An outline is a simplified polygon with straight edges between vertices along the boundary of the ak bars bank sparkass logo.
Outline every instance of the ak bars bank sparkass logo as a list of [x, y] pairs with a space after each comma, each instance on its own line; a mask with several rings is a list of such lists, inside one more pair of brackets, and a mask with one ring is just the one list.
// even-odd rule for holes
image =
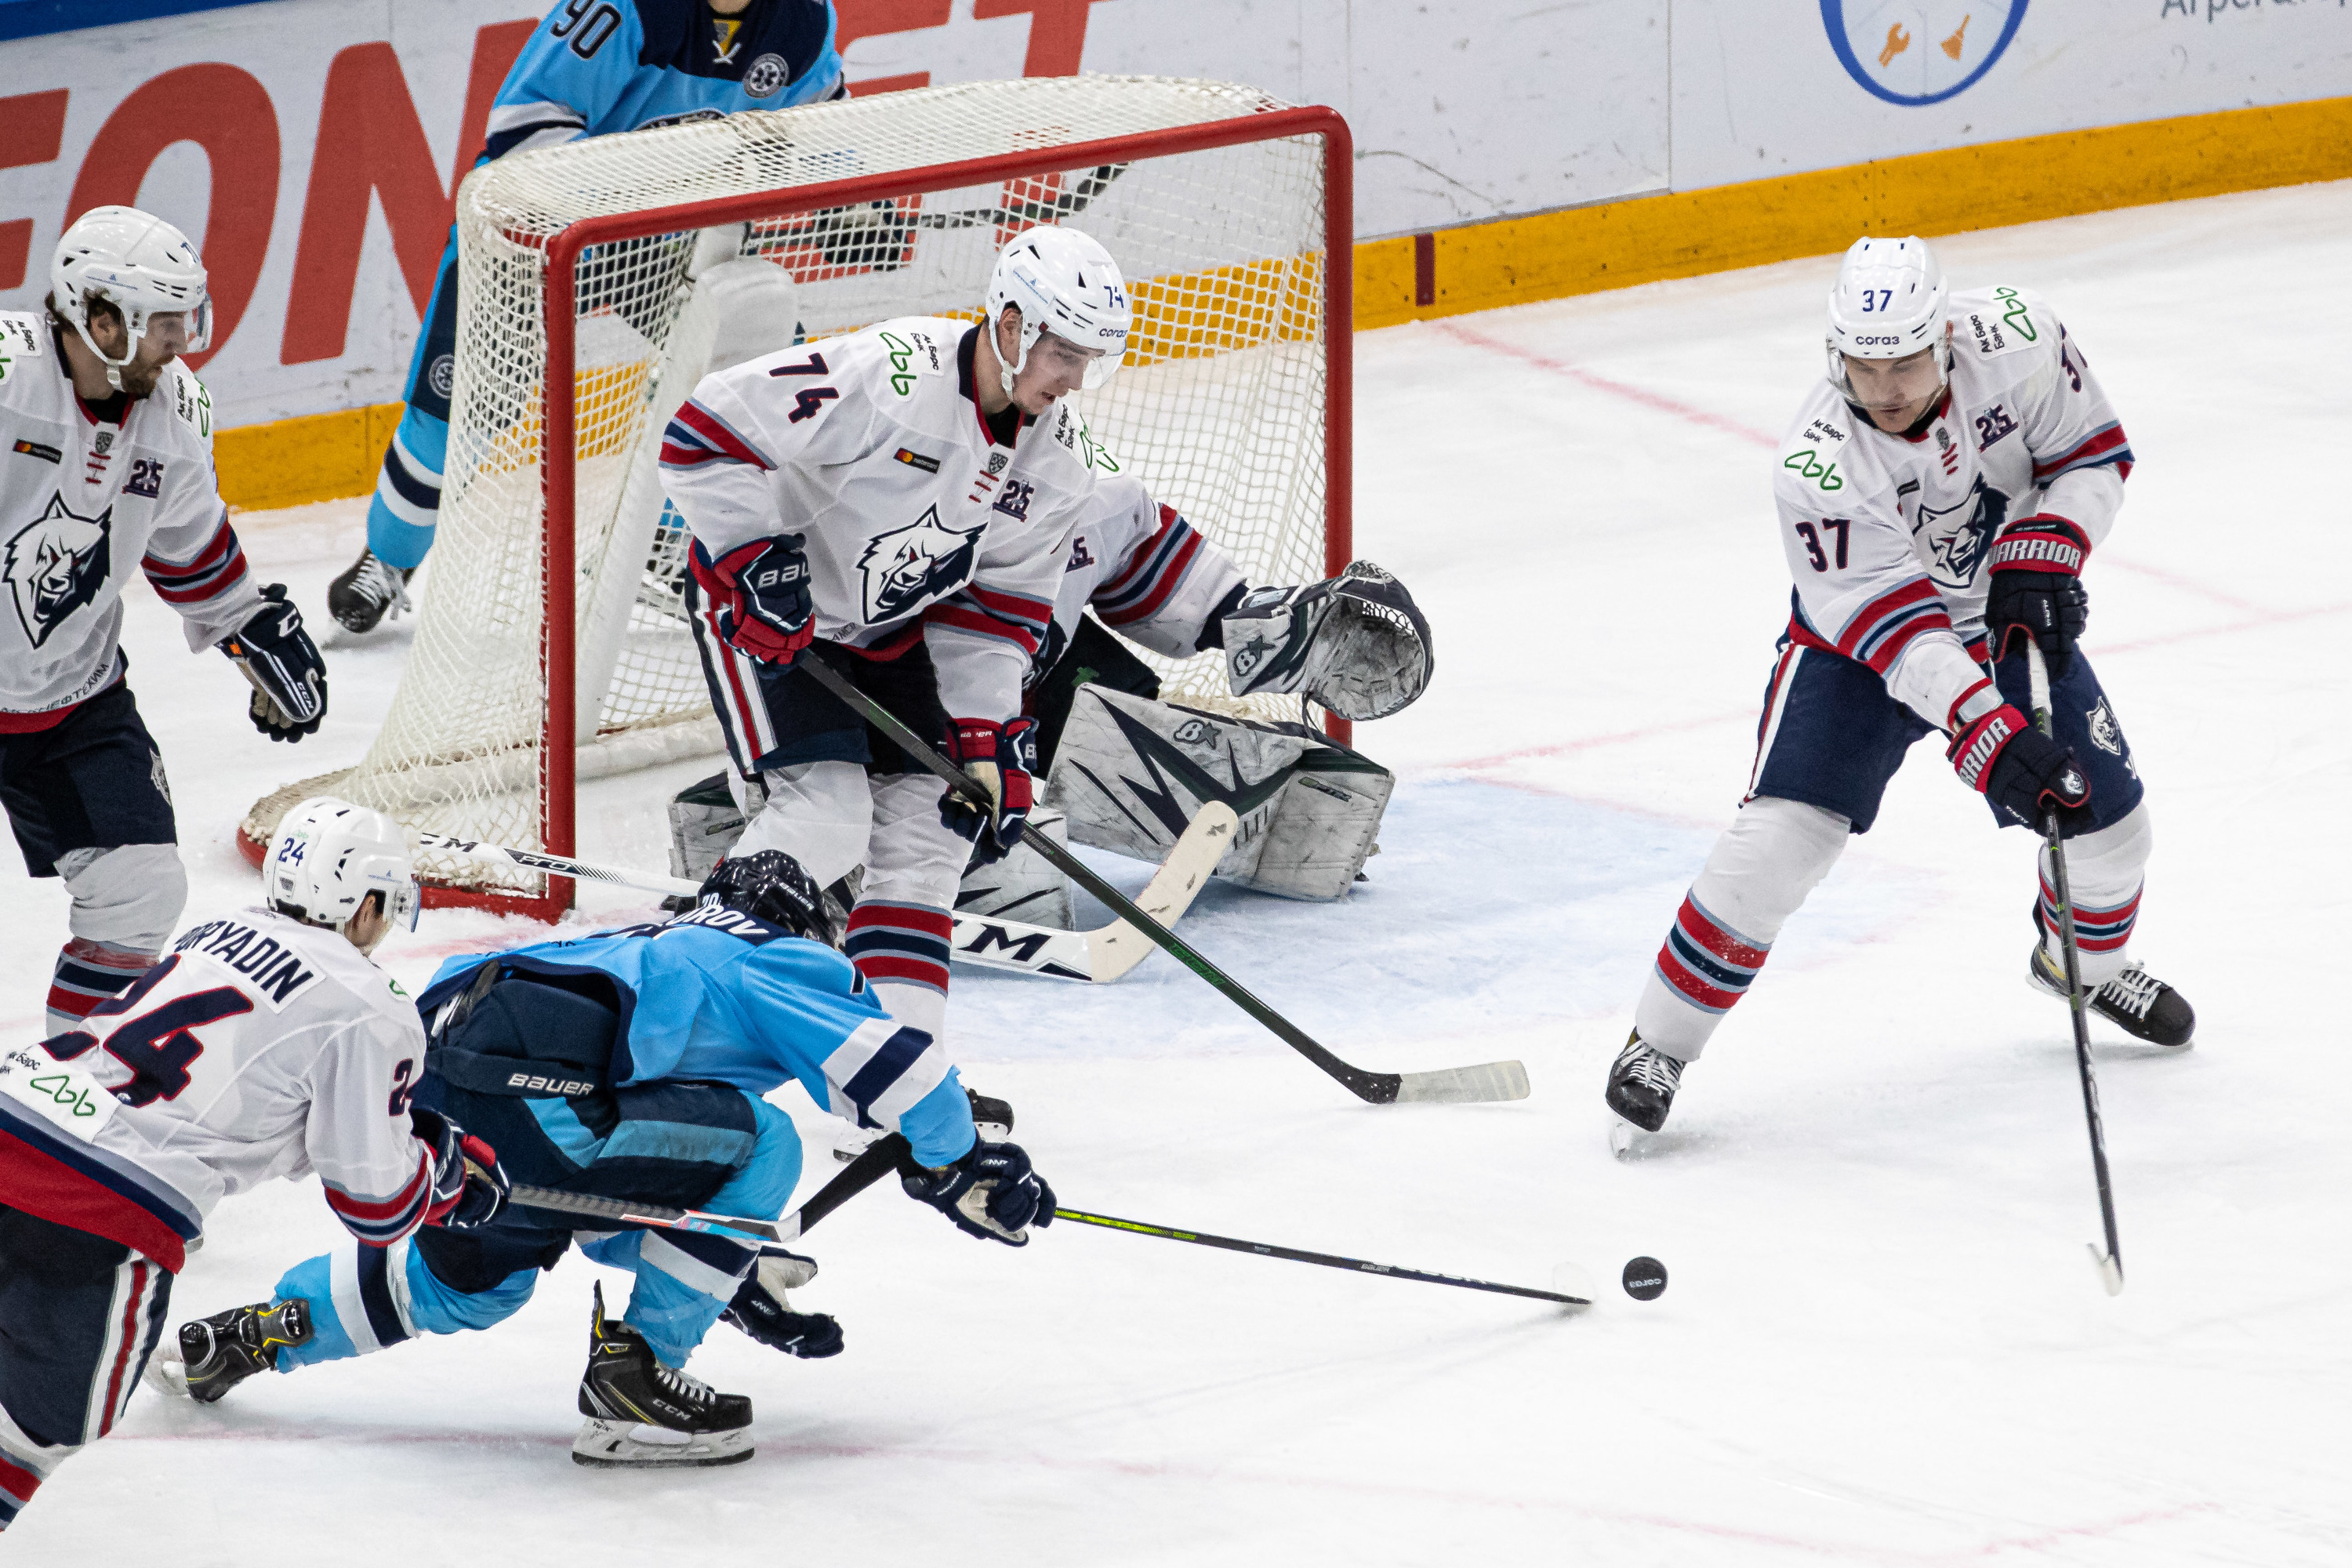
[[1822, 17], [1832, 46], [1849, 74], [1874, 97], [1903, 106], [1922, 106], [1940, 102], [1965, 91], [1988, 71], [2011, 44], [2027, 9], [2027, 0], [1821, 0]]

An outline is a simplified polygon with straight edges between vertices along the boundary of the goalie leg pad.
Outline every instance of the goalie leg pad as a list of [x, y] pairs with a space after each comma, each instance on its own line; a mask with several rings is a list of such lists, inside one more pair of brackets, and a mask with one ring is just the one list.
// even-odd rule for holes
[[1393, 776], [1366, 757], [1334, 744], [1304, 725], [1242, 721], [1087, 686], [1078, 690], [1045, 799], [1067, 815], [1071, 839], [1153, 861], [1160, 861], [1200, 806], [1212, 799], [1229, 805], [1240, 820], [1234, 843], [1215, 873], [1251, 888], [1292, 898], [1329, 900], [1343, 896], [1375, 847], [1379, 825], [1393, 786]]
[[961, 913], [1003, 917], [1031, 924], [1066, 930], [1076, 929], [1069, 879], [1031, 845], [1032, 836], [1043, 833], [1061, 845], [1069, 842], [1066, 815], [1041, 805], [1030, 814], [1022, 839], [1013, 849], [992, 865], [972, 864], [962, 879], [955, 908]]

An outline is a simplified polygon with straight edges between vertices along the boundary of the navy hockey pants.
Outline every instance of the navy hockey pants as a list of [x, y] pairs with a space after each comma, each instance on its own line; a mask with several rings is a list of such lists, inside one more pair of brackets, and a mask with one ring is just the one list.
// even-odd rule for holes
[[105, 1435], [119, 1418], [163, 1331], [173, 1277], [163, 1267], [112, 1241], [0, 1205], [0, 1530], [11, 1524], [44, 1480], [79, 1448]]

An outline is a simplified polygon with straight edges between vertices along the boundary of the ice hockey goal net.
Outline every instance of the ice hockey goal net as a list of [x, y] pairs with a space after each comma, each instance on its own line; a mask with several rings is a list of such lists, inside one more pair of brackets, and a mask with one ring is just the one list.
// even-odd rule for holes
[[[699, 345], [671, 342], [716, 239], [728, 260], [763, 259], [790, 274], [801, 331], [812, 341], [908, 314], [973, 318], [996, 250], [1032, 222], [1069, 221], [1106, 243], [1129, 281], [1136, 319], [1124, 370], [1105, 390], [1078, 396], [1092, 431], [1152, 492], [1234, 553], [1255, 582], [1298, 582], [1333, 574], [1349, 559], [1350, 140], [1336, 111], [1287, 106], [1244, 86], [1154, 78], [1075, 77], [961, 85], [695, 122], [581, 142], [500, 161], [470, 175], [458, 195], [459, 300], [451, 430], [437, 541], [425, 573], [415, 642], [383, 730], [357, 768], [290, 784], [257, 804], [239, 837], [257, 859], [287, 805], [329, 789], [435, 832], [572, 855], [580, 780], [720, 749], [677, 595], [683, 533], [661, 510], [651, 455], [663, 423], [699, 374]], [[481, 904], [551, 919], [570, 904], [571, 885], [446, 856], [424, 857], [428, 902]], [[1171, 697], [1228, 704], [1220, 659], [1154, 661]]]

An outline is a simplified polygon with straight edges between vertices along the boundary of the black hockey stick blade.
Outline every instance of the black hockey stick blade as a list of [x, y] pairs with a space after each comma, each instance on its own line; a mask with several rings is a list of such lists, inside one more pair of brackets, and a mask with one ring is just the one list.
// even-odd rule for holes
[[690, 1230], [772, 1244], [790, 1242], [912, 1156], [905, 1137], [894, 1132], [876, 1141], [798, 1209], [774, 1221], [714, 1214], [517, 1184], [510, 1189], [509, 1201], [523, 1206], [601, 1219], [611, 1223]]
[[1591, 1306], [1589, 1297], [1435, 1273], [1258, 1242], [1246, 1241], [1056, 1206], [1054, 1218], [1103, 1228], [1388, 1278], [1545, 1300], [1573, 1308]]
[[[2054, 808], [2046, 816], [2043, 826], [2063, 949], [2076, 1062], [2091, 1146], [2105, 1247], [2086, 1244], [2108, 1295], [2120, 1295], [2125, 1282], [2103, 1120], [2092, 1061], [2088, 1026], [2088, 996], [2080, 974], [2080, 952], [2060, 818]], [[2046, 664], [2039, 645], [2029, 639], [2026, 649], [2032, 721], [2043, 736], [2055, 739]]]
[[[1144, 935], [1361, 1100], [1370, 1103], [1461, 1103], [1518, 1100], [1528, 1097], [1530, 1089], [1523, 1065], [1515, 1060], [1412, 1074], [1370, 1072], [1342, 1060], [1259, 999], [1093, 871], [1066, 847], [1041, 833], [1024, 836], [1024, 841]], [[804, 658], [796, 664], [966, 800], [986, 808], [991, 803], [980, 785], [820, 658]]]

